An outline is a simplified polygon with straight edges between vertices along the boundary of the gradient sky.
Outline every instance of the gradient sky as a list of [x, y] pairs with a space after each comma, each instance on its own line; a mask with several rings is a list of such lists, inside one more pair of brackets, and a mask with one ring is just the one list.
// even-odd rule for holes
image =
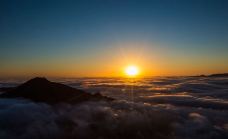
[[141, 70], [141, 74], [145, 76], [170, 75], [194, 75], [216, 73], [228, 72], [228, 1], [223, 0], [149, 0], [145, 1], [141, 0], [86, 0], [76, 1], [64, 0], [60, 1], [56, 0], [0, 0], [0, 77], [11, 76], [57, 76], [64, 77], [99, 76], [121, 76], [124, 67], [130, 64], [134, 64], [139, 66]]

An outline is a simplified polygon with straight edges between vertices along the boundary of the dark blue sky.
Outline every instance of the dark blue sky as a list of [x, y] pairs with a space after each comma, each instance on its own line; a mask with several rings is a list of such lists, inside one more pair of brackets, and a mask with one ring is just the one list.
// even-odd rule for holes
[[[164, 74], [173, 74], [177, 75], [180, 69], [175, 71], [176, 67], [197, 68], [202, 70], [192, 70], [186, 73], [193, 74], [198, 72], [202, 73], [219, 72], [225, 72], [228, 68], [228, 1], [224, 0], [136, 0], [77, 0], [73, 1], [67, 0], [60, 1], [56, 0], [2, 0], [0, 3], [0, 63], [2, 67], [1, 74], [12, 74], [19, 75], [23, 73], [45, 73], [45, 71], [51, 71], [57, 68], [60, 72], [70, 68], [75, 64], [78, 67], [84, 67], [72, 75], [88, 75], [80, 71], [90, 67], [91, 59], [98, 63], [103, 59], [109, 57], [113, 57], [111, 51], [118, 53], [118, 50], [115, 51], [115, 43], [138, 42], [146, 42], [160, 45], [154, 46], [146, 46], [147, 55], [154, 54], [153, 49], [159, 49], [156, 53], [160, 63], [165, 63], [163, 67], [173, 66], [173, 72], [164, 72]], [[167, 56], [167, 58], [159, 58], [159, 54]], [[126, 49], [138, 49], [135, 47], [129, 48], [129, 45]], [[199, 66], [192, 65], [195, 61]], [[14, 72], [13, 69], [17, 69], [20, 72]], [[95, 71], [103, 72], [99, 68]], [[124, 46], [120, 46], [125, 50]]]

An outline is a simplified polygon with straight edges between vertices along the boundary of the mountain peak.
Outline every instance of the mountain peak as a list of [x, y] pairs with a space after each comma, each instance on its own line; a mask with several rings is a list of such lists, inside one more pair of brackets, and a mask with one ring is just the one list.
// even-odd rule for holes
[[62, 84], [48, 81], [46, 78], [42, 77], [36, 77], [20, 85], [14, 89], [0, 95], [0, 97], [13, 98], [20, 97], [40, 102], [55, 103], [62, 102], [75, 103], [90, 100], [113, 100], [109, 98], [101, 95], [93, 95], [82, 90], [81, 90]]
[[51, 82], [44, 77], [36, 77], [32, 79], [31, 79], [28, 81], [27, 82], [39, 83], [46, 82]]

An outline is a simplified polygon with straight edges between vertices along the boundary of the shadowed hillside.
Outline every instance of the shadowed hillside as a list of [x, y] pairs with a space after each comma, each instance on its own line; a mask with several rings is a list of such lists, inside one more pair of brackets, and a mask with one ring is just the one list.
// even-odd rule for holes
[[45, 78], [36, 77], [15, 88], [5, 92], [0, 97], [5, 98], [16, 98], [20, 97], [32, 100], [38, 102], [56, 103], [61, 102], [76, 103], [89, 100], [112, 100], [112, 99], [101, 95], [98, 93], [93, 95], [86, 92], [82, 90], [76, 89], [59, 83], [51, 82], [49, 81]]

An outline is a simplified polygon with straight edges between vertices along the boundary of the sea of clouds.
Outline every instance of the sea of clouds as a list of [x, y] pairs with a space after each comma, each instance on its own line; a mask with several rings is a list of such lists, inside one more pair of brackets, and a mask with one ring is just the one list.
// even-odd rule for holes
[[[152, 78], [128, 80], [119, 78], [97, 78], [67, 79], [54, 79], [52, 80], [69, 85], [73, 87], [80, 88], [92, 93], [100, 92], [105, 95], [115, 98], [115, 101], [107, 102], [101, 101], [97, 102], [93, 101], [76, 104], [63, 104], [50, 105], [43, 103], [35, 103], [29, 100], [17, 99], [0, 99], [0, 139], [60, 139], [64, 138], [69, 139], [87, 139], [92, 138], [105, 139], [138, 138], [145, 139], [149, 138], [162, 139], [189, 139], [193, 138], [198, 139], [224, 139], [228, 138], [228, 78], [187, 77], [157, 77]], [[19, 82], [1, 81], [1, 86], [14, 85], [19, 84]]]

